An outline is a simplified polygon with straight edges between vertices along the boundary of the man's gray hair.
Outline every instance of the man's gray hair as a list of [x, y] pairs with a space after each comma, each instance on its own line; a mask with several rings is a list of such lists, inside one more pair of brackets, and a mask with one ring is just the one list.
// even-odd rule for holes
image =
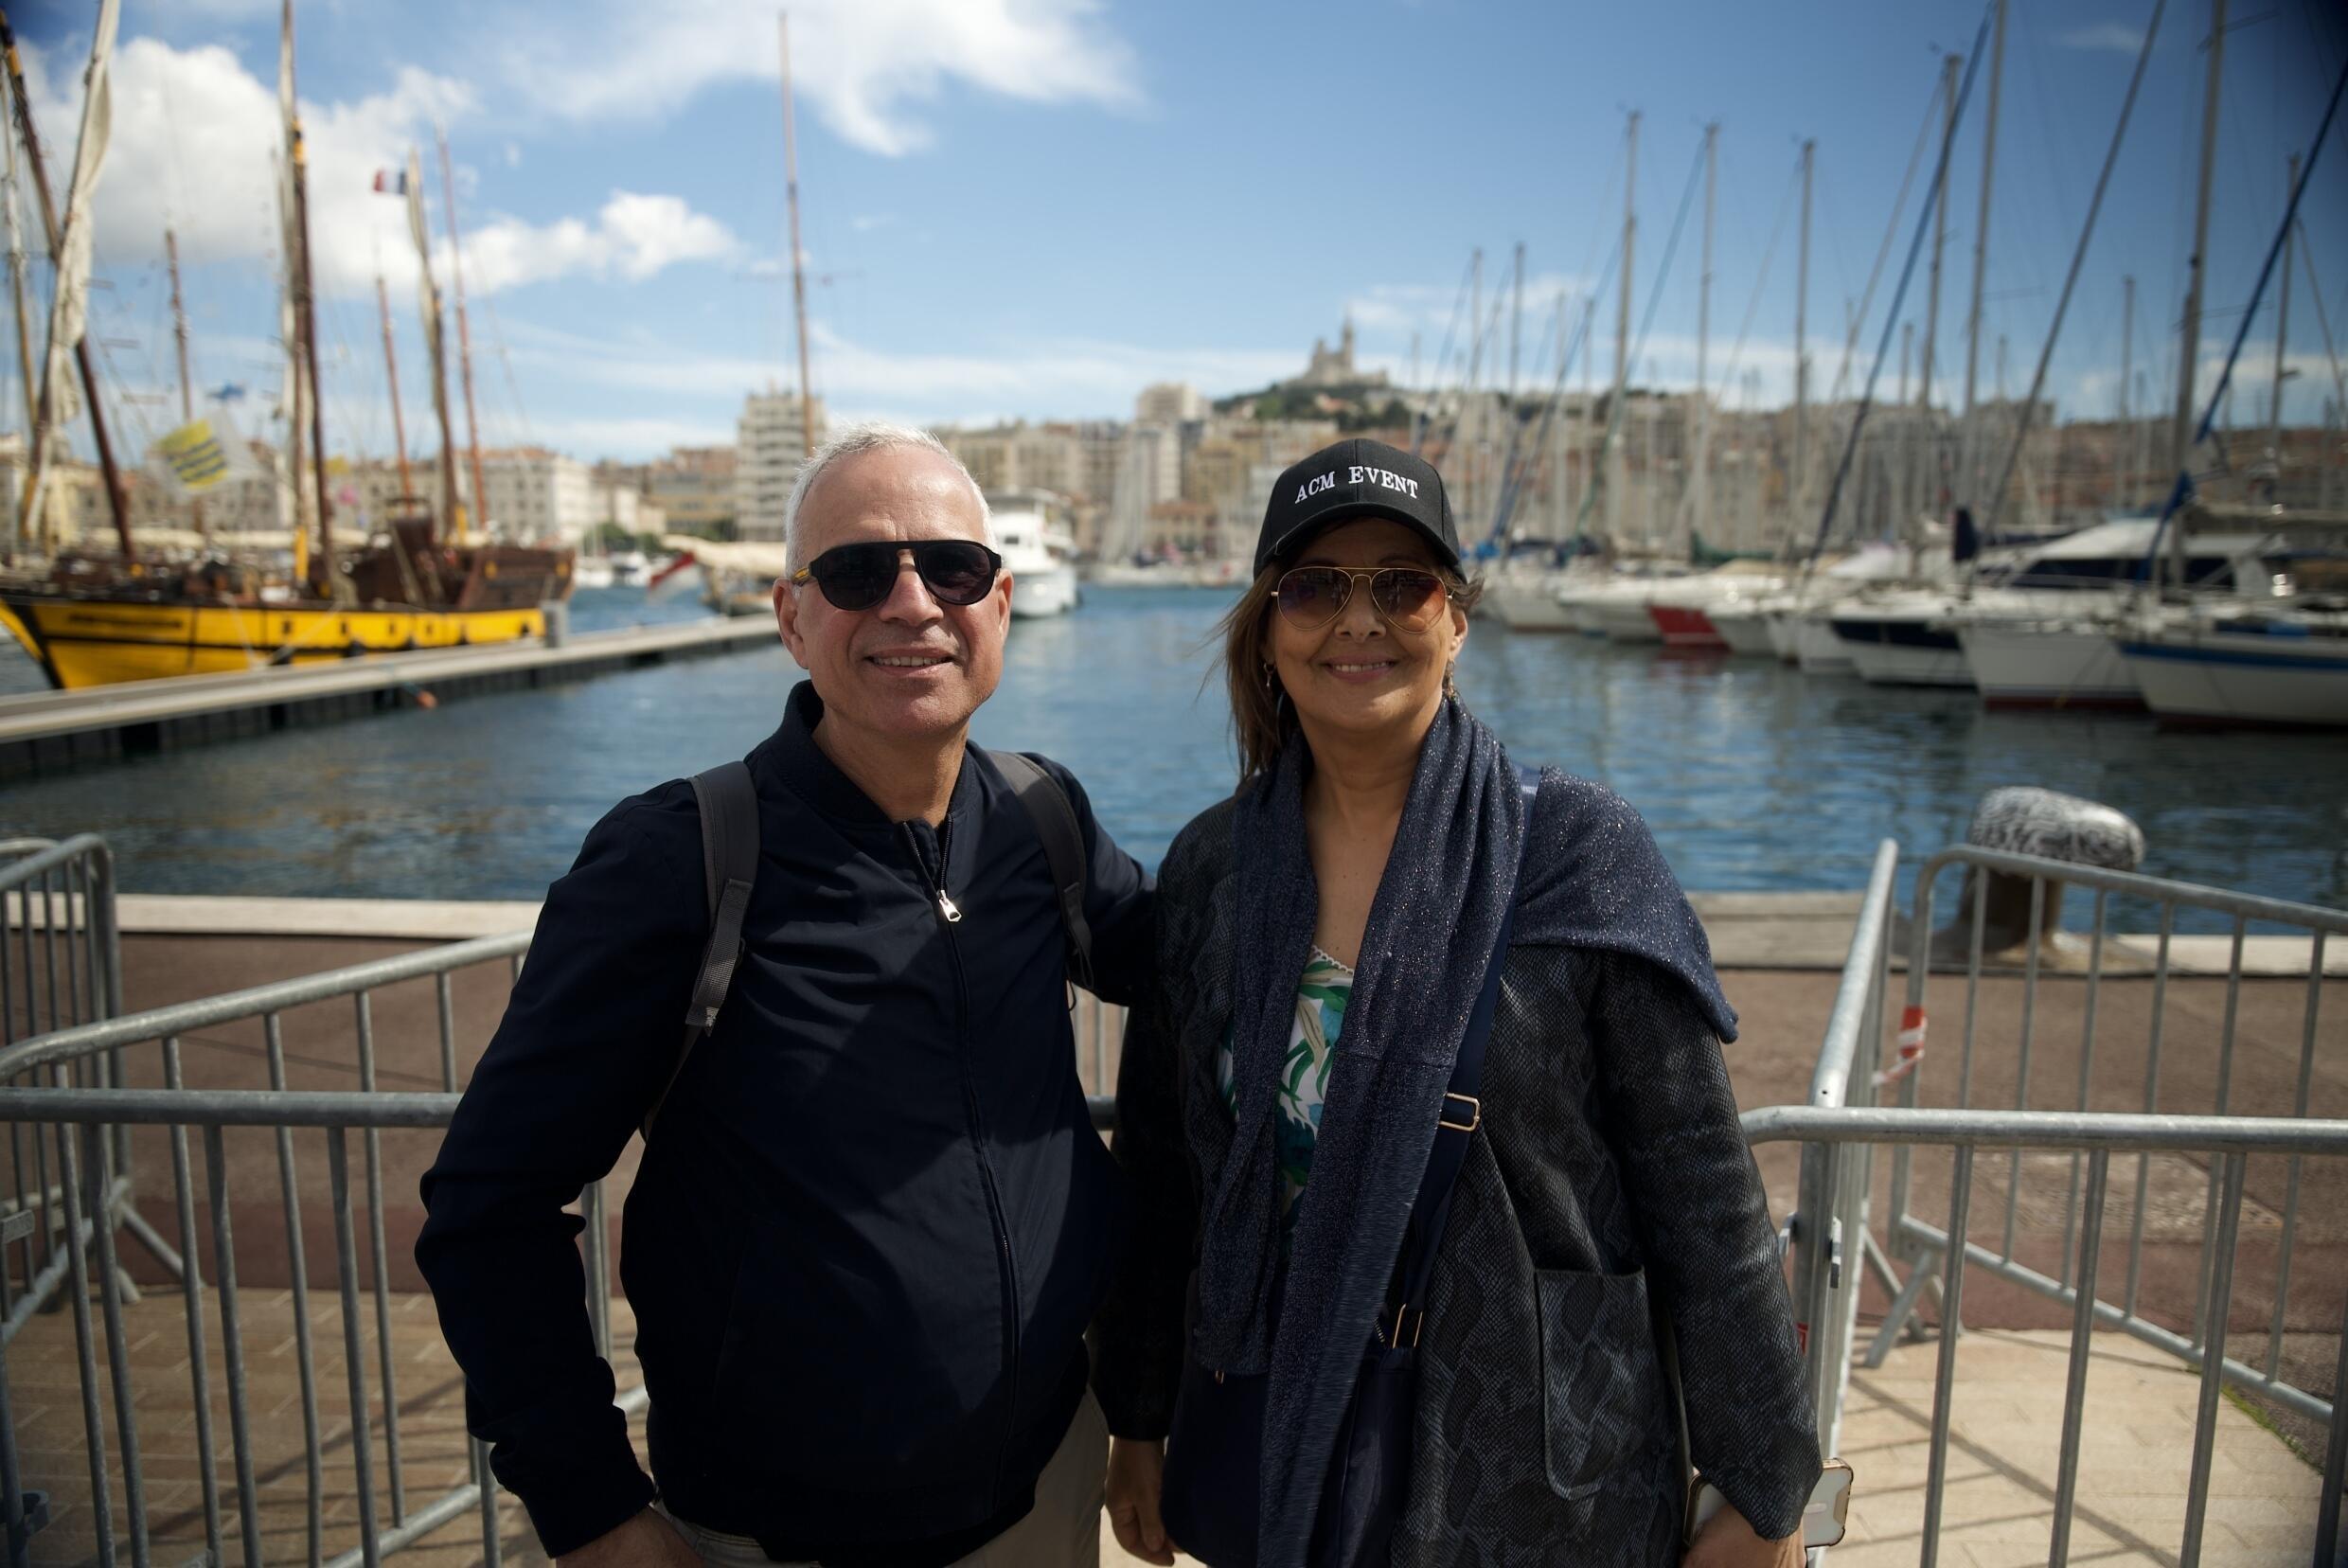
[[969, 485], [979, 508], [984, 540], [991, 549], [1001, 547], [985, 493], [958, 457], [935, 436], [924, 430], [886, 420], [873, 419], [850, 423], [827, 437], [801, 466], [786, 503], [784, 522], [787, 570], [794, 571], [803, 563], [800, 553], [800, 518], [805, 499], [825, 472], [837, 462], [864, 454], [898, 448], [916, 448], [946, 459]]

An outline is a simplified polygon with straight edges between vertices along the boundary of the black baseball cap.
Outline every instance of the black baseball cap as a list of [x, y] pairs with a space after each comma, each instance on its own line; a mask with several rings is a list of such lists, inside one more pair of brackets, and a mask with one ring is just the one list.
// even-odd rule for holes
[[1384, 517], [1407, 526], [1426, 539], [1442, 565], [1457, 570], [1463, 559], [1451, 508], [1440, 473], [1424, 459], [1377, 440], [1357, 437], [1339, 441], [1289, 467], [1272, 487], [1254, 555], [1254, 571], [1301, 545], [1314, 531], [1331, 523], [1361, 516]]

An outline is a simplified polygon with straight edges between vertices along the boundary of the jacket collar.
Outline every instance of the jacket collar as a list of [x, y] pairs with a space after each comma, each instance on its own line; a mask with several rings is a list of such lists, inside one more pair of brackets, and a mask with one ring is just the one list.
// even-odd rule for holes
[[[749, 757], [753, 769], [790, 792], [828, 820], [845, 828], [885, 831], [893, 826], [890, 817], [815, 743], [814, 731], [824, 716], [824, 705], [811, 682], [802, 680], [788, 694], [781, 724]], [[949, 819], [960, 818], [973, 802], [980, 787], [966, 748], [949, 807]]]

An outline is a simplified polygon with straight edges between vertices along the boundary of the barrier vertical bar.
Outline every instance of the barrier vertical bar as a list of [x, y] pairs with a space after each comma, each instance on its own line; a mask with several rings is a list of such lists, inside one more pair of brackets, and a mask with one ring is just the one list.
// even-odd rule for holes
[[447, 1092], [456, 1092], [457, 1086], [454, 1048], [454, 1025], [452, 986], [449, 971], [443, 971], [435, 976], [438, 1038], [443, 1087]]
[[378, 1568], [381, 1559], [371, 1464], [368, 1412], [358, 1293], [356, 1254], [351, 1212], [346, 1128], [335, 1127], [325, 1130], [337, 1256], [338, 1280], [349, 1403], [352, 1460], [360, 1523], [362, 1556], [366, 1568]]
[[2099, 1148], [2087, 1156], [2087, 1207], [2079, 1241], [2078, 1280], [2069, 1358], [2053, 1535], [2049, 1560], [2050, 1568], [2066, 1568], [2076, 1496], [2087, 1378], [2092, 1331], [2109, 1153]]
[[1983, 955], [1987, 871], [1972, 866], [1966, 874], [1973, 895], [1969, 934], [1965, 1008], [1965, 1024], [1960, 1072], [1959, 1106], [1971, 1107], [1971, 1088], [1975, 1057], [1978, 1018], [1978, 992]]
[[[223, 1563], [220, 1496], [212, 1457], [215, 1451], [203, 1300], [187, 1131], [186, 1125], [174, 1123], [169, 1131], [182, 1263], [182, 1280], [197, 1448], [201, 1458], [200, 1480], [207, 1549], [213, 1565]], [[184, 1087], [177, 1036], [167, 1035], [161, 1042], [166, 1087], [176, 1091]]]
[[1936, 1568], [1952, 1409], [1958, 1341], [1961, 1335], [1961, 1300], [1967, 1238], [1974, 1148], [1966, 1143], [1956, 1149], [1953, 1163], [1951, 1205], [1948, 1245], [1944, 1252], [1940, 1342], [1937, 1356], [1932, 1422], [1930, 1434], [1920, 1568]]
[[[2302, 1157], [2296, 1154], [2289, 1156], [2286, 1196], [2265, 1373], [2270, 1380], [2278, 1375], [2294, 1254], [2302, 1179]], [[2311, 957], [2299, 1074], [2292, 1115], [2304, 1119], [2309, 1112], [2318, 1018], [2322, 989], [2325, 932], [2319, 930], [2312, 932]]]
[[[308, 1487], [308, 1559], [314, 1562], [322, 1559], [324, 1475], [311, 1328], [309, 1310], [306, 1251], [302, 1230], [292, 1128], [282, 1125], [276, 1129], [284, 1221], [288, 1240], [289, 1285], [292, 1301], [305, 1436]], [[265, 1044], [271, 1088], [282, 1091], [287, 1087], [281, 1014], [274, 1010], [263, 1014]]]
[[[2235, 1246], [2248, 1155], [2232, 1151], [2223, 1156], [2221, 1210], [2208, 1301], [2207, 1330], [2202, 1346], [2201, 1379], [2186, 1509], [2185, 1538], [2179, 1555], [2179, 1568], [2197, 1568], [2202, 1547], [2217, 1409], [2221, 1397]], [[2336, 1424], [2340, 1415], [2336, 1407], [2334, 1417]]]
[[582, 1221], [586, 1291], [592, 1335], [598, 1355], [609, 1363], [613, 1357], [610, 1308], [610, 1270], [606, 1205], [602, 1181], [589, 1183], [578, 1197]]
[[215, 1124], [204, 1128], [205, 1166], [216, 1270], [219, 1280], [224, 1367], [228, 1395], [232, 1450], [240, 1509], [239, 1526], [246, 1568], [261, 1568], [257, 1482], [252, 1456], [236, 1273], [222, 1129]]
[[[2031, 878], [2031, 896], [2023, 993], [2020, 1013], [2015, 1110], [2027, 1110], [2035, 1029], [2035, 1007], [2040, 966], [2040, 945], [2044, 929], [2046, 880], [2042, 874]], [[2018, 1148], [2010, 1152], [2002, 1243], [2003, 1260], [2013, 1262], [2020, 1184], [2021, 1150]]]
[[497, 1481], [490, 1463], [489, 1446], [478, 1439], [471, 1439], [470, 1445], [474, 1470], [478, 1481], [484, 1568], [499, 1568], [502, 1561], [502, 1540], [498, 1522]]
[[[2164, 1030], [2165, 998], [2176, 914], [2174, 899], [2161, 899], [2145, 1077], [2143, 1112], [2148, 1114], [2157, 1113], [2161, 1061]], [[2135, 1198], [2123, 1319], [2135, 1320], [2142, 1271], [2143, 1229], [2148, 1197], [2149, 1152], [2137, 1155]]]
[[98, 1568], [114, 1568], [116, 1557], [113, 1528], [111, 1485], [107, 1467], [102, 1417], [98, 1404], [97, 1360], [89, 1306], [89, 1284], [82, 1233], [81, 1169], [74, 1146], [81, 1129], [61, 1123], [57, 1126], [59, 1161], [67, 1231], [65, 1239], [72, 1319], [74, 1327], [92, 1493], [92, 1521], [97, 1533]]
[[2313, 1559], [2318, 1564], [2336, 1563], [2341, 1548], [2340, 1526], [2344, 1471], [2348, 1473], [2348, 1302], [2344, 1302], [2339, 1351], [2337, 1356], [2334, 1396], [2318, 1515], [2317, 1547]]
[[[363, 1131], [371, 1278], [383, 1416], [385, 1469], [391, 1522], [395, 1527], [405, 1522], [405, 1504], [392, 1327], [389, 1304], [387, 1250], [382, 1197], [381, 1130], [370, 1126]], [[370, 991], [361, 990], [354, 997], [354, 1020], [361, 1090], [371, 1095], [378, 1089]]]
[[0, 1528], [5, 1530], [9, 1568], [28, 1568], [30, 1534], [24, 1512], [24, 1493], [15, 1440], [12, 1411], [9, 1403], [6, 1345], [0, 1343]]
[[150, 1562], [143, 1478], [127, 1331], [122, 1317], [124, 1280], [115, 1241], [113, 1216], [114, 1189], [106, 1128], [94, 1126], [83, 1130], [90, 1191], [89, 1202], [98, 1266], [101, 1311], [104, 1324], [123, 1474], [123, 1490], [134, 1568], [149, 1568]]
[[[2097, 1009], [2103, 956], [2108, 890], [2097, 888], [2093, 903], [2094, 918], [2084, 1007], [2078, 1085], [2077, 1111], [2087, 1113], [2090, 1095]], [[2071, 1272], [2082, 1157], [2075, 1150], [2071, 1154], [2069, 1181], [2066, 1199], [2061, 1281], [2067, 1287], [2072, 1279]]]
[[[2233, 923], [2214, 1114], [2227, 1114], [2231, 1096], [2231, 1077], [2234, 1052], [2239, 995], [2247, 920], [2237, 914]], [[2196, 1314], [2192, 1342], [2197, 1349], [2205, 1343], [2215, 1287], [2215, 1260], [2211, 1243], [2212, 1227], [2219, 1199], [2220, 1174], [2215, 1165], [2207, 1176]]]

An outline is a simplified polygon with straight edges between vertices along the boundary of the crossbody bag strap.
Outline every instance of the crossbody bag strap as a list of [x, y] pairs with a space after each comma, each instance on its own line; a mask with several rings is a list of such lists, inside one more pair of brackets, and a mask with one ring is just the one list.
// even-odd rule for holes
[[1072, 801], [1058, 782], [1028, 755], [1007, 751], [988, 751], [985, 754], [1004, 775], [1042, 841], [1065, 932], [1069, 978], [1076, 987], [1092, 989], [1092, 938], [1083, 904], [1088, 880], [1088, 863], [1079, 825]]
[[1415, 1347], [1423, 1325], [1425, 1298], [1447, 1223], [1450, 1204], [1469, 1140], [1481, 1124], [1480, 1084], [1488, 1038], [1495, 1019], [1503, 971], [1512, 932], [1522, 871], [1532, 840], [1539, 776], [1519, 766], [1516, 773], [1525, 807], [1520, 855], [1484, 984], [1466, 1028], [1444, 1099], [1434, 1144], [1413, 1207], [1414, 1236], [1403, 1270], [1401, 1300], [1391, 1318], [1381, 1319], [1377, 1330], [1379, 1345], [1386, 1355], [1406, 1354]]
[[684, 1023], [683, 1041], [670, 1073], [645, 1115], [641, 1126], [648, 1141], [653, 1125], [700, 1038], [713, 1027], [730, 989], [742, 951], [742, 924], [756, 875], [760, 852], [757, 797], [752, 775], [745, 761], [734, 760], [696, 775], [690, 780], [700, 811], [704, 885], [710, 926]]

